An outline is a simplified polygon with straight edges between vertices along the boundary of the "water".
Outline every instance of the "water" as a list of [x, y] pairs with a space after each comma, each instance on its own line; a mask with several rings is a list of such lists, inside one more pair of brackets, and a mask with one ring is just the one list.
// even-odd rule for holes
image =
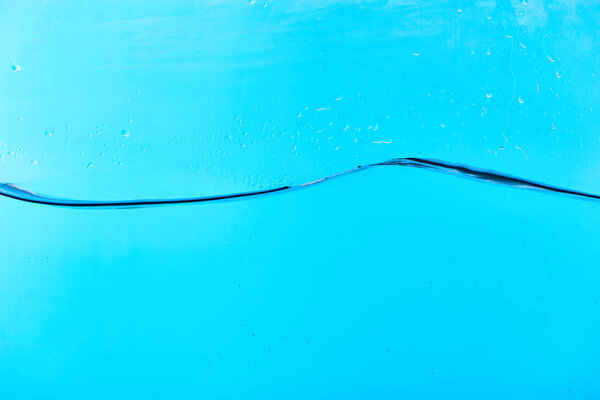
[[204, 203], [245, 199], [279, 193], [296, 189], [302, 189], [340, 177], [374, 168], [394, 166], [399, 167], [413, 167], [454, 174], [463, 177], [470, 178], [527, 189], [538, 190], [550, 193], [572, 196], [575, 198], [595, 201], [600, 200], [600, 195], [551, 185], [533, 181], [493, 171], [476, 168], [465, 165], [445, 162], [446, 161], [418, 158], [397, 158], [387, 161], [361, 166], [313, 181], [293, 186], [282, 186], [269, 189], [237, 193], [220, 194], [211, 196], [180, 198], [136, 199], [124, 200], [85, 200], [58, 198], [38, 194], [10, 183], [0, 184], [0, 195], [12, 199], [34, 204], [52, 206], [78, 208], [139, 208], [164, 205], [176, 205]]
[[371, 167], [298, 190], [197, 204], [125, 209], [41, 206], [0, 195], [0, 399], [76, 398], [339, 399], [343, 398], [478, 399], [598, 399], [600, 317], [598, 204], [555, 188], [598, 194], [596, 125], [598, 5], [568, 1], [414, 2], [188, 2], [60, 3], [0, 2], [0, 48], [7, 58], [0, 72], [0, 182], [19, 186], [0, 186], [2, 193], [36, 201], [39, 195], [78, 201], [193, 198], [297, 187], [360, 166], [398, 159], [428, 168]]

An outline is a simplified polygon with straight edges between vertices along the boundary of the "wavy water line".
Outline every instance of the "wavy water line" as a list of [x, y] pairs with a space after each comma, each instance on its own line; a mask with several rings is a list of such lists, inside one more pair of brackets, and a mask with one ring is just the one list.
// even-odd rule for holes
[[547, 184], [494, 171], [440, 160], [421, 158], [396, 158], [387, 161], [356, 167], [336, 174], [303, 184], [277, 187], [272, 189], [199, 197], [164, 199], [145, 199], [102, 201], [81, 200], [51, 197], [35, 193], [13, 184], [5, 183], [0, 183], [0, 195], [17, 200], [35, 204], [79, 208], [135, 208], [168, 205], [213, 202], [255, 197], [270, 194], [304, 188], [335, 178], [380, 166], [396, 166], [420, 168], [457, 175], [463, 177], [520, 188], [537, 190], [591, 200], [600, 200], [600, 195]]

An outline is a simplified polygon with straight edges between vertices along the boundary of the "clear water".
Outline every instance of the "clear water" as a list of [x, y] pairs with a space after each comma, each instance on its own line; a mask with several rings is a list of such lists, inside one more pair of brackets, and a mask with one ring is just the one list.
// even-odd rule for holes
[[[82, 209], [35, 205], [0, 195], [0, 399], [78, 398], [335, 399], [359, 398], [460, 399], [599, 399], [600, 336], [599, 204], [574, 197], [464, 179], [419, 168], [380, 167], [297, 190], [242, 200], [133, 209]], [[596, 1], [304, 2], [192, 1], [0, 2], [0, 49], [6, 56], [0, 75], [0, 181], [54, 197], [94, 201], [210, 196], [299, 185], [356, 167], [400, 157], [422, 157], [456, 162], [579, 191], [598, 192], [598, 29], [600, 9]]]

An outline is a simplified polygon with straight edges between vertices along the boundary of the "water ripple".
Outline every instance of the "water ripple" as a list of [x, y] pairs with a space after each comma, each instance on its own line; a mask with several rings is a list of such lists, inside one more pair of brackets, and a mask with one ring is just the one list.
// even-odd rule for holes
[[259, 196], [303, 188], [327, 181], [331, 179], [372, 168], [386, 166], [395, 166], [421, 168], [439, 172], [449, 173], [462, 177], [525, 189], [530, 189], [572, 196], [584, 199], [600, 200], [600, 195], [565, 188], [510, 175], [500, 172], [440, 160], [409, 157], [411, 158], [397, 158], [382, 162], [361, 166], [310, 182], [292, 186], [283, 186], [271, 189], [253, 191], [201, 197], [121, 200], [97, 201], [72, 199], [48, 196], [35, 193], [11, 183], [0, 183], [0, 195], [17, 200], [38, 204], [64, 207], [85, 208], [137, 208], [154, 206], [224, 201]]

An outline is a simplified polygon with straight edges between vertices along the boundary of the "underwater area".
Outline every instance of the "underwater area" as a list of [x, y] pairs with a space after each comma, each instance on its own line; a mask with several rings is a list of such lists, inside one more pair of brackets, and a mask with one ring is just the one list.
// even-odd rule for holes
[[242, 0], [0, 1], [0, 184], [0, 399], [517, 399], [600, 399], [600, 135], [600, 1], [548, 0], [492, 0], [286, 1]]

